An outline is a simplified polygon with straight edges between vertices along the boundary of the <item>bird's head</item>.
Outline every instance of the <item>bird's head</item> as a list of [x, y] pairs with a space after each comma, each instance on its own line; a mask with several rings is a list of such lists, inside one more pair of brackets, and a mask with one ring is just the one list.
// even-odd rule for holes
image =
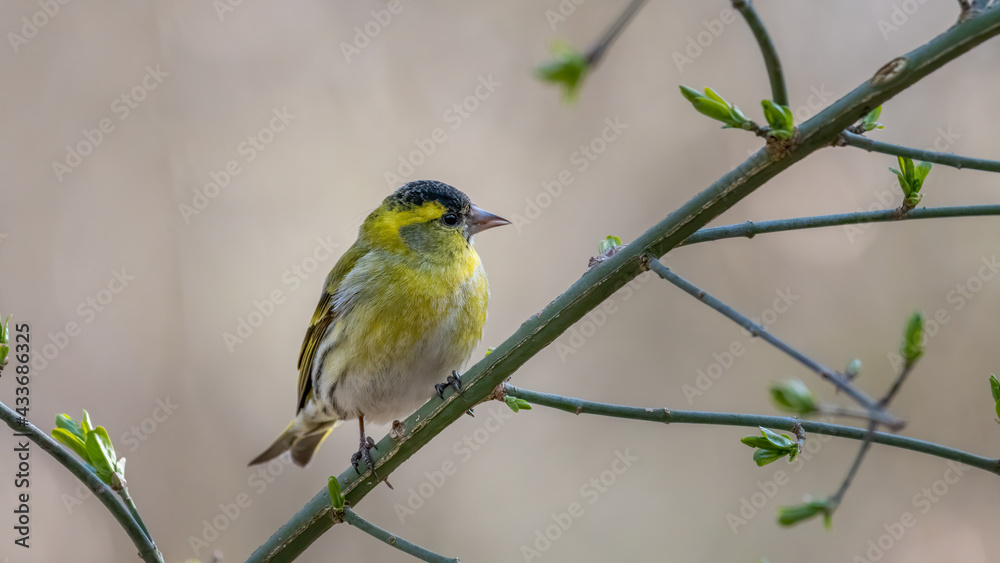
[[451, 186], [437, 181], [422, 180], [407, 183], [385, 199], [380, 206], [365, 221], [361, 229], [363, 235], [375, 246], [383, 249], [404, 252], [415, 251], [426, 257], [446, 259], [470, 246], [474, 235], [487, 229], [508, 224], [509, 221], [476, 207], [465, 194]]

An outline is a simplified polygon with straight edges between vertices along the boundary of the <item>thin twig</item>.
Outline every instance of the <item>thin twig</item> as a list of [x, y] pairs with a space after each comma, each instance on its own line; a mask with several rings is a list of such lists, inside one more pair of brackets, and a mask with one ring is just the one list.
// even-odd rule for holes
[[[877, 422], [873, 419], [869, 424], [868, 431], [852, 465], [839, 489], [830, 499], [829, 510], [836, 510], [858, 471], [872, 441], [873, 434], [877, 427]], [[907, 362], [889, 390], [878, 402], [880, 407], [887, 408], [915, 365], [915, 359]]]
[[128, 490], [126, 486], [118, 493], [136, 522], [146, 535], [151, 540], [152, 536], [149, 532]]
[[732, 4], [741, 14], [747, 22], [758, 44], [764, 59], [769, 78], [772, 94], [772, 101], [783, 106], [789, 105], [787, 92], [781, 64], [775, 47], [762, 21], [753, 6], [751, 0], [732, 0]]
[[379, 540], [403, 552], [430, 563], [459, 563], [458, 559], [445, 557], [410, 542], [383, 529], [361, 517], [349, 507], [344, 507], [342, 515], [343, 520]]
[[860, 148], [868, 151], [910, 158], [961, 169], [969, 169], [993, 172], [1000, 172], [1000, 161], [965, 157], [957, 155], [913, 148], [876, 141], [857, 134], [845, 131], [841, 136], [844, 145]]
[[915, 362], [907, 362], [887, 393], [878, 403], [886, 408], [898, 392], [909, 374], [911, 372]]
[[163, 563], [163, 557], [151, 539], [125, 506], [105, 483], [98, 478], [85, 464], [45, 433], [4, 404], [0, 402], [0, 417], [11, 429], [32, 441], [68, 470], [94, 493], [119, 523], [139, 550], [138, 554], [142, 560], [152, 563]]
[[873, 421], [869, 411], [858, 409], [854, 409], [834, 404], [821, 404], [817, 406], [816, 415], [852, 418], [868, 421]]
[[871, 398], [853, 386], [847, 379], [837, 372], [820, 364], [773, 335], [764, 328], [676, 274], [650, 255], [647, 266], [662, 278], [678, 287], [749, 331], [754, 336], [758, 336], [813, 371], [832, 384], [870, 412], [871, 418], [891, 428], [898, 429], [902, 428], [903, 422], [885, 411]]
[[631, 0], [629, 4], [612, 25], [608, 29], [599, 41], [588, 50], [585, 57], [589, 67], [592, 70], [597, 66], [610, 46], [625, 28], [634, 16], [647, 0]]
[[758, 234], [762, 234], [825, 227], [858, 224], [936, 218], [1000, 215], [1000, 204], [912, 209], [904, 215], [900, 215], [895, 209], [870, 211], [755, 222], [747, 221], [743, 223], [700, 229], [685, 240], [679, 246], [739, 237], [752, 238]]
[[[576, 398], [524, 389], [508, 384], [504, 384], [505, 393], [537, 405], [544, 406], [575, 414], [588, 414], [626, 419], [674, 424], [693, 424], [772, 428], [796, 432], [796, 424], [807, 432], [863, 441], [870, 433], [864, 428], [786, 417], [736, 413], [692, 411], [658, 408], [647, 408], [596, 402]], [[871, 442], [925, 454], [962, 463], [1000, 476], [1000, 460], [982, 456], [938, 444], [895, 434], [876, 431], [871, 434]]]
[[873, 441], [875, 436], [875, 430], [877, 423], [873, 420], [864, 434], [863, 441], [855, 458], [845, 478], [837, 492], [829, 499], [828, 510], [832, 512], [839, 506], [846, 492], [860, 468], [861, 464]]

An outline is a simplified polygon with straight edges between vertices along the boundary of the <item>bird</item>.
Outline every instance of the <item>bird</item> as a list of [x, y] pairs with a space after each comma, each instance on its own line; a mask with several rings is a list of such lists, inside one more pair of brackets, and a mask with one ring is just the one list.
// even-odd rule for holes
[[298, 397], [296, 417], [266, 451], [250, 461], [249, 466], [265, 463], [290, 450], [293, 463], [304, 468], [333, 428], [346, 421], [358, 419], [360, 434], [359, 450], [350, 459], [356, 469], [362, 459], [378, 479], [370, 452], [376, 442], [365, 434], [365, 423], [384, 424], [407, 415], [448, 386], [460, 389], [459, 370], [463, 369], [483, 336], [489, 298], [488, 278], [473, 244], [473, 235], [511, 222], [475, 206], [467, 195], [447, 184], [431, 180], [410, 181], [388, 196], [361, 224], [356, 242], [345, 252], [327, 276], [321, 296], [306, 332], [298, 359]]

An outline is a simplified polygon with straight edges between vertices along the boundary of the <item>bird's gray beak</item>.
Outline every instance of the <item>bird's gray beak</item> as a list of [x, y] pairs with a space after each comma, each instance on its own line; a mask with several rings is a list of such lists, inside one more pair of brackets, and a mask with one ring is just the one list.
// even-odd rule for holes
[[480, 232], [495, 227], [510, 224], [509, 221], [491, 213], [487, 212], [472, 204], [471, 211], [468, 216], [468, 233], [470, 237]]

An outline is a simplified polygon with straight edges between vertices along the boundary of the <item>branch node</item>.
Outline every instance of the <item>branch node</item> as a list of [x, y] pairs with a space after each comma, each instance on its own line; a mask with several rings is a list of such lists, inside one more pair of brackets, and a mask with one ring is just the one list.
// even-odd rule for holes
[[907, 57], [897, 57], [884, 65], [875, 73], [870, 81], [871, 85], [876, 86], [885, 84], [899, 77], [899, 76], [906, 67], [908, 63]]
[[639, 266], [641, 271], [644, 272], [650, 271], [650, 261], [657, 258], [651, 254], [646, 253], [640, 256], [640, 261]]
[[797, 440], [798, 447], [800, 452], [804, 450], [805, 446], [806, 434], [804, 429], [799, 420], [794, 419], [791, 430], [795, 433]]

